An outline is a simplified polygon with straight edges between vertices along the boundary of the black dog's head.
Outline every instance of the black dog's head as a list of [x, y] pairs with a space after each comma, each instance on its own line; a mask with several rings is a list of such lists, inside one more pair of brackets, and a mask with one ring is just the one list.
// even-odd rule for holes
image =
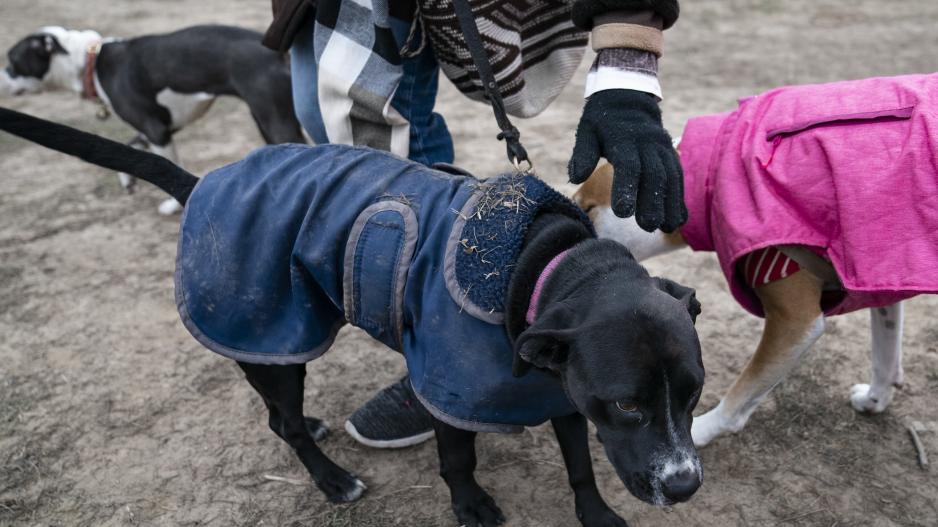
[[35, 93], [41, 90], [42, 83], [50, 71], [53, 58], [56, 54], [68, 54], [56, 37], [49, 33], [41, 32], [26, 37], [15, 44], [7, 53], [8, 61], [7, 67], [0, 72], [0, 92], [4, 92], [10, 95], [20, 95], [26, 93]]
[[700, 348], [694, 322], [701, 309], [691, 289], [665, 279], [650, 277], [623, 246], [609, 241], [589, 241], [594, 249], [571, 252], [570, 265], [562, 265], [545, 289], [543, 307], [535, 322], [516, 339], [516, 375], [533, 366], [557, 371], [574, 406], [594, 423], [609, 459], [631, 494], [647, 502], [661, 505], [688, 500], [702, 483], [702, 470], [691, 437], [692, 412], [698, 401], [705, 377]]

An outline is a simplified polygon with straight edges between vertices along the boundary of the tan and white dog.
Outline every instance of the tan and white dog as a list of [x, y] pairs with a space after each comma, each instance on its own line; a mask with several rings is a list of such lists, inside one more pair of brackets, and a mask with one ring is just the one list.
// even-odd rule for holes
[[[751, 359], [716, 407], [695, 419], [692, 426], [694, 444], [700, 448], [719, 436], [740, 431], [762, 399], [797, 365], [801, 358], [824, 332], [825, 318], [821, 308], [821, 296], [826, 284], [837, 281], [832, 266], [808, 251], [791, 246], [778, 248], [783, 253], [799, 263], [801, 269], [784, 278], [756, 287], [755, 291], [765, 311], [765, 324], [761, 339]], [[650, 234], [638, 227], [633, 218], [623, 219], [614, 215], [610, 205], [612, 166], [603, 164], [575, 194], [574, 199], [590, 216], [600, 237], [613, 239], [627, 246], [639, 262], [687, 246], [679, 230], [669, 234], [656, 231]], [[872, 381], [868, 384], [855, 384], [850, 390], [850, 403], [858, 412], [877, 413], [884, 411], [892, 400], [894, 388], [902, 384], [901, 349], [903, 310], [901, 302], [890, 306], [870, 309], [872, 325]]]

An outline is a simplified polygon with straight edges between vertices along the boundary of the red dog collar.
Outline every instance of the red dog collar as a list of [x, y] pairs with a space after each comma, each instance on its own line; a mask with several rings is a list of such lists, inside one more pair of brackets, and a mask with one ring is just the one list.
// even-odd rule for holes
[[82, 75], [82, 98], [95, 101], [99, 100], [94, 80], [95, 68], [97, 57], [101, 49], [102, 43], [99, 41], [88, 46], [86, 51], [85, 62], [85, 66]]

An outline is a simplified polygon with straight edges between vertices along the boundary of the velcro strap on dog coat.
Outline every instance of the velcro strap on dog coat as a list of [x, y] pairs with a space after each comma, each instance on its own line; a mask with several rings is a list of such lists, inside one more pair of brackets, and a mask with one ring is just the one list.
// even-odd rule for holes
[[363, 329], [376, 339], [393, 348], [400, 346], [403, 329], [403, 296], [409, 265], [414, 253], [418, 235], [418, 227], [416, 215], [410, 207], [398, 201], [381, 201], [370, 206], [361, 213], [354, 223], [347, 242], [344, 265], [344, 303], [347, 322]]

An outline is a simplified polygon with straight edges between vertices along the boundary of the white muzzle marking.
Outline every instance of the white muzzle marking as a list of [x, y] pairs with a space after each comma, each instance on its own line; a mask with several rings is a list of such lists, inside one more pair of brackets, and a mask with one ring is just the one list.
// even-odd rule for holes
[[8, 96], [15, 96], [28, 93], [35, 93], [40, 91], [41, 87], [41, 80], [29, 77], [11, 77], [9, 73], [5, 68], [0, 71], [0, 94]]
[[665, 373], [666, 420], [670, 447], [656, 457], [651, 482], [654, 502], [658, 505], [664, 505], [667, 501], [663, 492], [664, 481], [670, 477], [683, 472], [692, 472], [700, 482], [701, 469], [699, 457], [691, 450], [676, 446], [681, 444], [672, 416], [669, 381]]

